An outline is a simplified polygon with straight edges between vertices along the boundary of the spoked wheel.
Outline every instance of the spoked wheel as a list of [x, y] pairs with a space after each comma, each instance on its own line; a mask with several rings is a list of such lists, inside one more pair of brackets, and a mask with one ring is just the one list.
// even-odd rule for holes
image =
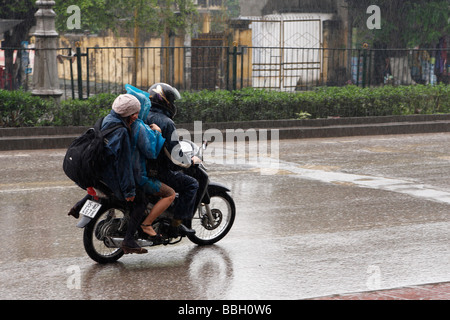
[[123, 210], [112, 208], [99, 213], [94, 218], [85, 228], [83, 239], [85, 249], [90, 258], [97, 262], [102, 264], [115, 262], [122, 257], [124, 253], [122, 249], [117, 247], [112, 240], [114, 238], [123, 238], [126, 230], [124, 226], [125, 216]]
[[197, 211], [192, 220], [192, 228], [196, 231], [195, 235], [188, 236], [193, 243], [200, 245], [209, 245], [217, 242], [223, 238], [230, 230], [234, 222], [236, 211], [234, 202], [230, 195], [224, 191], [210, 192], [210, 196], [211, 200], [209, 205], [210, 211], [209, 215], [207, 208], [208, 205], [201, 206]]

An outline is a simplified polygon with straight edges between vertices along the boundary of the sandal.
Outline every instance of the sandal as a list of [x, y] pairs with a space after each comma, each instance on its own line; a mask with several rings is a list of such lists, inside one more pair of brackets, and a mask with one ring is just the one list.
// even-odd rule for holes
[[145, 231], [143, 227], [150, 227], [153, 225], [149, 225], [141, 224], [141, 229], [148, 235], [148, 239], [151, 241], [156, 244], [164, 242], [163, 241], [163, 237], [161, 234], [157, 234], [155, 231], [156, 234], [155, 235], [151, 235]]

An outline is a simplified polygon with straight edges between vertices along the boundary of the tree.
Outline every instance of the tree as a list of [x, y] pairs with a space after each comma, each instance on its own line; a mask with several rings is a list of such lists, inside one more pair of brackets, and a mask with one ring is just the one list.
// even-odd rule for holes
[[[424, 47], [429, 46], [434, 46], [438, 43], [440, 38], [450, 33], [450, 26], [449, 22], [450, 14], [450, 6], [448, 0], [346, 0], [350, 13], [353, 18], [353, 26], [358, 28], [363, 37], [365, 42], [371, 42], [376, 46], [380, 47], [401, 48], [420, 46]], [[366, 26], [366, 21], [368, 17], [366, 10], [371, 5], [376, 5], [380, 7], [381, 11], [381, 29], [368, 30]]]
[[102, 30], [108, 30], [117, 31], [121, 30], [129, 31], [135, 28], [159, 35], [163, 34], [167, 28], [174, 33], [180, 30], [184, 31], [190, 23], [192, 18], [195, 17], [197, 11], [191, 0], [61, 0], [56, 2], [55, 11], [57, 14], [57, 29], [61, 32], [71, 32], [67, 27], [67, 21], [72, 13], [66, 11], [69, 6], [74, 5], [80, 7], [81, 29], [96, 33]]
[[35, 25], [35, 19], [34, 15], [37, 10], [34, 0], [24, 0], [20, 1], [14, 0], [0, 0], [0, 19], [13, 19], [24, 20], [10, 31], [5, 32], [4, 37], [4, 47], [20, 47], [21, 42], [27, 39], [31, 27]]
[[450, 35], [450, 3], [446, 0], [444, 1], [435, 1], [420, 3], [414, 3], [410, 4], [410, 9], [405, 17], [406, 22], [409, 27], [406, 41], [409, 47], [422, 46], [429, 48], [434, 47], [444, 35]]
[[212, 32], [222, 32], [227, 29], [229, 25], [230, 19], [237, 18], [240, 14], [240, 5], [238, 0], [224, 0], [222, 3], [222, 10], [211, 13], [212, 23]]

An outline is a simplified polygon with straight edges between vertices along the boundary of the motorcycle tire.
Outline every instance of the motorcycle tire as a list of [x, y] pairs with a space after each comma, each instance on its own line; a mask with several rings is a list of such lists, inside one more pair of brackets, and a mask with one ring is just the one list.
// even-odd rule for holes
[[120, 259], [124, 254], [122, 249], [108, 245], [105, 239], [105, 236], [111, 236], [114, 231], [115, 233], [114, 226], [117, 226], [117, 222], [124, 218], [122, 210], [113, 208], [108, 208], [110, 209], [101, 210], [84, 229], [83, 240], [85, 250], [89, 257], [95, 261], [101, 264], [113, 263]]
[[226, 192], [220, 190], [216, 191], [212, 190], [209, 191], [211, 212], [213, 216], [214, 220], [212, 223], [206, 214], [206, 210], [204, 206], [200, 207], [195, 214], [192, 220], [191, 227], [197, 233], [188, 236], [189, 240], [198, 245], [210, 245], [215, 243], [222, 239], [230, 230], [235, 220], [236, 210], [234, 201], [230, 195]]

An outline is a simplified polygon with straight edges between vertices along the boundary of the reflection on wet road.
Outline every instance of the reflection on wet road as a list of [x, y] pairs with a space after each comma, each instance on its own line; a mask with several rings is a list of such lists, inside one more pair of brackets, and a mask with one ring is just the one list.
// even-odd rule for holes
[[359, 137], [281, 141], [279, 148], [280, 162], [277, 172], [264, 172], [255, 164], [221, 164], [214, 157], [206, 161], [212, 180], [225, 184], [230, 188], [237, 207], [237, 218], [231, 232], [215, 246], [199, 247], [186, 240], [177, 245], [153, 248], [144, 256], [124, 256], [118, 263], [104, 266], [96, 264], [87, 257], [82, 246], [82, 230], [75, 228], [76, 220], [65, 216], [72, 204], [83, 196], [83, 191], [75, 187], [63, 174], [61, 167], [64, 150], [0, 152], [0, 227], [0, 267], [1, 299], [299, 299], [334, 294], [450, 280], [449, 226], [450, 176], [450, 152], [447, 147], [450, 134], [429, 134], [431, 135]]

